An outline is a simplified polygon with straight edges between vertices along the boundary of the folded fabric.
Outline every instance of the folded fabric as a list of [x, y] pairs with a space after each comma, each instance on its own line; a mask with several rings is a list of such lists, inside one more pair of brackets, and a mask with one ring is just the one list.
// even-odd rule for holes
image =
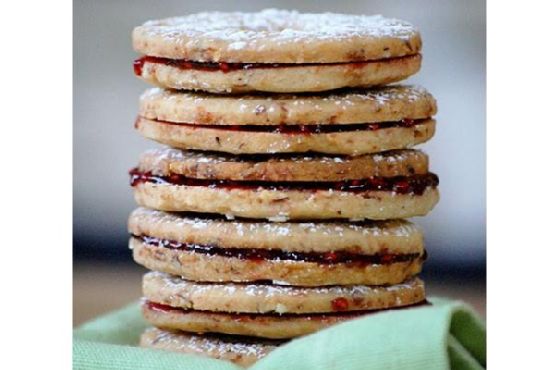
[[[379, 369], [414, 370], [459, 369], [463, 370], [484, 369], [486, 365], [486, 331], [483, 321], [464, 303], [440, 298], [430, 298], [432, 305], [404, 310], [386, 311], [337, 325], [317, 333], [294, 340], [278, 348], [250, 368], [254, 370], [289, 369], [315, 369], [370, 370]], [[82, 325], [74, 331], [73, 350], [73, 369], [170, 370], [174, 369], [189, 370], [239, 370], [238, 366], [228, 362], [197, 356], [137, 347], [138, 338], [147, 325], [141, 317], [138, 302]]]

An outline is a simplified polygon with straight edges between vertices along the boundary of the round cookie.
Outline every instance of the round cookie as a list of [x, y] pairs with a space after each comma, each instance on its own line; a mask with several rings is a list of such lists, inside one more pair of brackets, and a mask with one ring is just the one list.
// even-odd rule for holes
[[299, 155], [238, 156], [229, 154], [186, 151], [170, 148], [160, 148], [146, 151], [140, 157], [138, 168], [139, 172], [150, 172], [157, 175], [167, 175], [176, 174], [199, 179], [215, 179], [241, 181], [272, 181], [276, 182], [287, 181], [327, 181], [331, 182], [366, 178], [375, 176], [384, 177], [406, 176], [424, 174], [428, 173], [428, 157], [424, 152], [416, 150], [403, 150], [353, 157], [317, 155], [313, 154], [305, 156]]
[[184, 211], [225, 214], [229, 217], [262, 218], [277, 222], [291, 220], [309, 220], [338, 219], [361, 220], [365, 219], [378, 220], [424, 216], [435, 206], [439, 199], [439, 194], [435, 183], [427, 186], [421, 194], [410, 193], [402, 194], [385, 190], [374, 190], [358, 192], [335, 190], [331, 188], [327, 190], [313, 189], [308, 184], [306, 189], [281, 190], [272, 188], [230, 188], [211, 186], [189, 186], [143, 182], [134, 185], [134, 194], [136, 202], [142, 206], [167, 211]]
[[142, 306], [143, 317], [151, 324], [164, 330], [177, 330], [195, 333], [218, 333], [278, 339], [285, 339], [297, 337], [313, 333], [335, 324], [362, 317], [366, 315], [378, 312], [382, 312], [385, 310], [321, 314], [292, 315], [262, 314], [238, 314], [203, 311], [185, 310], [147, 301]]
[[[223, 214], [230, 217], [265, 218], [274, 221], [285, 221], [289, 219], [325, 219], [336, 218], [357, 220], [406, 218], [426, 214], [438, 201], [438, 177], [431, 173], [415, 173], [417, 166], [419, 171], [425, 172], [426, 164], [422, 156], [396, 152], [345, 160], [325, 159], [322, 166], [323, 156], [292, 157], [289, 161], [271, 160], [265, 156], [251, 157], [247, 160], [233, 159], [215, 159], [214, 155], [192, 154], [193, 159], [178, 150], [163, 150], [149, 153], [142, 158], [139, 167], [130, 172], [136, 201], [142, 206], [167, 211], [186, 211]], [[364, 175], [364, 165], [355, 170], [354, 164], [363, 164], [372, 161], [377, 164], [369, 167], [369, 175], [347, 181], [318, 181], [334, 178], [332, 174], [322, 175], [323, 171], [337, 172], [338, 178], [351, 167], [353, 175]], [[304, 182], [301, 173], [309, 164], [315, 163], [313, 174], [321, 176]], [[234, 175], [241, 181], [231, 180], [226, 175], [232, 170], [242, 169], [249, 174]], [[193, 178], [198, 169], [204, 178]], [[277, 180], [283, 175], [282, 179], [276, 182], [268, 181], [270, 177]], [[280, 173], [265, 174], [280, 168]], [[250, 176], [253, 180], [243, 180]]]
[[147, 119], [189, 124], [210, 125], [327, 125], [356, 124], [400, 121], [406, 119], [416, 120], [429, 118], [435, 115], [437, 111], [436, 101], [430, 93], [420, 86], [408, 85], [397, 85], [365, 90], [345, 91], [338, 91], [325, 94], [305, 94], [299, 95], [287, 94], [267, 96], [257, 95], [226, 96], [151, 88], [144, 92], [140, 99], [139, 115]]
[[133, 30], [133, 46], [136, 51], [142, 54], [174, 59], [188, 59], [201, 62], [279, 63], [332, 63], [375, 60], [416, 54], [420, 51], [421, 43], [419, 32], [410, 24], [401, 20], [385, 18], [379, 15], [372, 16], [335, 14], [303, 14], [293, 11], [268, 9], [255, 13], [241, 13], [207, 12], [146, 22]]
[[356, 156], [364, 154], [381, 152], [391, 150], [409, 148], [428, 141], [435, 133], [436, 120], [432, 119], [396, 123], [394, 126], [359, 125], [355, 128], [346, 129], [338, 124], [338, 131], [326, 132], [305, 132], [297, 130], [286, 132], [280, 132], [280, 128], [275, 130], [257, 130], [243, 129], [241, 125], [231, 128], [224, 126], [204, 126], [189, 124], [177, 124], [138, 117], [135, 123], [136, 129], [145, 137], [172, 147], [184, 149], [226, 152], [236, 154], [279, 153], [296, 153], [313, 152]]
[[254, 339], [243, 337], [233, 337], [222, 335], [196, 335], [183, 332], [167, 331], [156, 328], [149, 328], [141, 335], [140, 344], [141, 347], [159, 349], [182, 353], [206, 356], [212, 358], [230, 361], [242, 367], [247, 367], [264, 357], [282, 343], [281, 341], [259, 339], [261, 338]]
[[174, 248], [176, 243], [192, 245], [215, 246], [222, 248], [276, 250], [287, 252], [320, 253], [328, 253], [332, 252], [371, 255], [380, 254], [402, 254], [415, 253], [422, 254], [424, 250], [423, 233], [417, 226], [405, 220], [390, 220], [359, 223], [337, 222], [294, 222], [274, 223], [252, 220], [226, 220], [218, 216], [176, 213], [170, 213], [144, 208], [138, 208], [131, 213], [128, 223], [129, 234], [139, 237], [144, 236], [161, 240], [173, 241]]
[[226, 65], [226, 70], [200, 68], [191, 67], [191, 63], [183, 63], [177, 64], [172, 60], [153, 58], [145, 58], [136, 60], [134, 65], [136, 74], [145, 81], [154, 85], [166, 88], [184, 90], [204, 91], [212, 93], [240, 93], [258, 91], [262, 92], [283, 93], [318, 92], [344, 88], [362, 88], [388, 84], [401, 81], [418, 72], [421, 65], [421, 55], [416, 55], [382, 60], [351, 63], [327, 64], [303, 64], [254, 67], [246, 68], [250, 65], [241, 65], [230, 71]]
[[[214, 247], [207, 252], [203, 252], [203, 245], [191, 251], [184, 245], [179, 248], [164, 247], [164, 240], [153, 243], [151, 238], [131, 237], [128, 245], [133, 251], [133, 257], [136, 262], [151, 270], [164, 272], [180, 276], [187, 280], [211, 282], [232, 282], [271, 281], [278, 285], [318, 286], [329, 285], [383, 285], [398, 284], [419, 273], [425, 258], [425, 253], [395, 254], [364, 256], [345, 262], [334, 262], [335, 254], [322, 254], [318, 257], [322, 260], [310, 261], [296, 259], [268, 258], [244, 258], [232, 249], [219, 250], [225, 255], [214, 253]], [[325, 259], [330, 258], [331, 262]]]
[[146, 80], [166, 87], [184, 89], [198, 89], [214, 92], [260, 91], [281, 92], [304, 91], [320, 91], [350, 86], [366, 86], [384, 84], [401, 80], [418, 71], [420, 64], [421, 39], [417, 30], [409, 23], [380, 16], [363, 16], [332, 14], [301, 14], [289, 11], [267, 10], [257, 13], [202, 13], [148, 22], [134, 29], [132, 37], [135, 50], [147, 56], [136, 63], [136, 73]]
[[415, 304], [425, 300], [425, 291], [423, 282], [416, 277], [398, 285], [386, 286], [366, 286], [362, 285], [319, 287], [312, 288], [306, 287], [281, 286], [265, 284], [239, 284], [227, 283], [221, 284], [192, 282], [160, 272], [151, 272], [144, 275], [143, 280], [143, 295], [149, 301], [188, 310], [239, 313], [260, 313], [297, 314], [334, 312], [343, 311], [353, 311], [376, 310], [405, 306]]

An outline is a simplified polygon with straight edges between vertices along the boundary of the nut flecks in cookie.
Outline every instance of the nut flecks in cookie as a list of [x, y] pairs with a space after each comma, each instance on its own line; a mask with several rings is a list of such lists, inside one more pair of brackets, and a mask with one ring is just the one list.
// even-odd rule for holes
[[170, 124], [163, 122], [139, 117], [136, 123], [136, 129], [145, 137], [175, 148], [197, 150], [222, 152], [238, 154], [302, 153], [312, 152], [351, 156], [382, 152], [390, 150], [410, 148], [427, 141], [434, 135], [436, 127], [436, 121], [432, 119], [421, 120], [410, 126], [401, 125], [374, 129], [369, 129], [369, 125], [365, 125], [363, 130], [315, 133], [291, 133], [246, 131], [227, 129], [220, 126], [200, 126], [180, 124]]
[[128, 224], [130, 234], [147, 236], [199, 245], [217, 245], [223, 248], [249, 248], [276, 249], [292, 252], [307, 252], [328, 253], [336, 251], [365, 254], [390, 253], [395, 254], [422, 253], [424, 249], [422, 231], [414, 224], [404, 220], [399, 220], [356, 222], [347, 222], [339, 220], [333, 220], [325, 222], [290, 222], [274, 223], [261, 220], [228, 220], [223, 216], [193, 213], [170, 213], [144, 208], [137, 208], [130, 216]]
[[412, 278], [400, 284], [388, 286], [371, 286], [361, 285], [309, 287], [283, 286], [260, 282], [254, 283], [207, 283], [187, 281], [177, 277], [158, 272], [150, 272], [143, 277], [143, 295], [150, 301], [169, 306], [190, 310], [228, 312], [294, 314], [377, 310], [410, 305], [423, 301], [425, 297], [424, 284], [419, 278]]
[[400, 81], [416, 73], [420, 68], [422, 58], [420, 54], [394, 58], [352, 63], [326, 64], [309, 64], [271, 68], [238, 69], [225, 72], [219, 70], [185, 69], [181, 68], [174, 63], [154, 63], [146, 61], [138, 68], [134, 66], [141, 79], [156, 86], [180, 90], [204, 91], [214, 93], [245, 93], [258, 91], [262, 92], [287, 93], [319, 92], [347, 88], [359, 88], [383, 85]]
[[283, 260], [254, 260], [207, 254], [190, 251], [155, 246], [142, 242], [139, 238], [131, 237], [129, 243], [135, 261], [149, 269], [179, 276], [187, 280], [210, 282], [247, 282], [270, 281], [278, 285], [314, 286], [337, 285], [384, 285], [399, 284], [420, 272], [424, 259], [424, 254], [419, 258], [414, 258], [406, 261], [383, 264], [337, 263], [322, 264], [314, 262]]
[[291, 94], [275, 94], [270, 96], [250, 95], [227, 96], [152, 88], [145, 91], [141, 96], [139, 114], [144, 118], [178, 123], [182, 122], [204, 125], [326, 125], [356, 124], [399, 121], [405, 119], [424, 119], [434, 116], [437, 110], [436, 101], [430, 93], [422, 87], [414, 85], [397, 85], [362, 90], [338, 91], [328, 93], [295, 95]]
[[187, 151], [170, 148], [161, 148], [146, 151], [141, 155], [138, 166], [139, 172], [149, 172], [155, 175], [167, 176], [176, 174], [199, 179], [217, 179], [221, 180], [250, 181], [256, 180], [272, 182], [289, 181], [299, 181], [314, 182], [356, 180], [372, 177], [386, 177], [420, 175], [428, 173], [428, 158], [426, 154], [417, 150], [401, 150], [354, 157], [344, 156], [318, 155], [314, 154], [308, 155], [285, 154], [281, 155], [233, 155], [222, 153]]

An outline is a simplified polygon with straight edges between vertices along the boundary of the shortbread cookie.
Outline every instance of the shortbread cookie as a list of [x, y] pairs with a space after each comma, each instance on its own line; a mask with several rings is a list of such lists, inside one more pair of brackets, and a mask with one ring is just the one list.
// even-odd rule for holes
[[427, 141], [435, 134], [435, 119], [413, 120], [354, 125], [300, 126], [287, 125], [279, 126], [223, 126], [210, 126], [184, 123], [176, 124], [171, 122], [154, 120], [138, 117], [135, 123], [137, 130], [145, 137], [176, 148], [197, 150], [216, 151], [237, 154], [276, 153], [296, 153], [313, 152], [346, 155], [352, 156], [413, 147]]
[[[180, 171], [188, 176], [168, 171], [174, 168], [182, 170], [188, 167], [188, 156], [178, 151], [164, 150], [143, 157], [139, 168], [133, 169], [130, 173], [136, 201], [142, 206], [167, 211], [186, 211], [222, 214], [250, 218], [267, 218], [276, 221], [291, 219], [325, 219], [329, 218], [366, 219], [383, 219], [404, 218], [426, 214], [438, 202], [438, 177], [431, 173], [411, 173], [414, 169], [412, 156], [389, 153], [366, 157], [363, 161], [376, 161], [377, 165], [363, 178], [344, 181], [307, 181], [287, 181], [288, 175], [284, 176], [285, 180], [273, 182], [263, 178], [246, 181], [231, 180], [224, 178], [211, 179], [190, 177], [193, 171]], [[300, 161], [290, 160], [283, 169], [294, 174], [305, 168], [305, 162], [321, 162], [323, 158], [318, 156]], [[205, 163], [203, 172], [210, 171], [214, 160], [213, 156], [204, 157], [198, 153], [193, 160], [200, 164]], [[246, 167], [270, 167], [268, 157], [252, 157]], [[347, 168], [335, 160], [326, 159], [329, 170], [341, 172]], [[387, 162], [398, 163], [397, 169], [384, 167], [384, 156], [388, 156]], [[400, 175], [391, 177], [382, 175], [400, 170]], [[383, 167], [386, 171], [376, 176], [371, 176]], [[220, 168], [226, 168], [228, 164], [224, 163]], [[409, 165], [404, 169], [404, 163]], [[299, 162], [300, 168], [296, 169]]]
[[420, 86], [406, 85], [397, 85], [364, 90], [340, 91], [323, 94], [303, 94], [297, 95], [287, 94], [267, 96], [257, 95], [226, 96], [151, 88], [143, 93], [140, 99], [139, 115], [147, 119], [181, 123], [204, 125], [322, 125], [363, 124], [385, 122], [398, 122], [406, 119], [417, 120], [430, 118], [437, 113], [436, 101], [430, 93]]
[[145, 301], [142, 308], [144, 318], [151, 324], [164, 330], [178, 330], [196, 333], [218, 333], [259, 337], [277, 339], [287, 339], [309, 334], [336, 324], [377, 312], [381, 312], [385, 310], [373, 311], [361, 311], [320, 314], [264, 314], [228, 313], [204, 311], [187, 310]]
[[416, 226], [406, 221], [398, 220], [358, 223], [333, 222], [321, 223], [271, 223], [241, 220], [226, 220], [217, 217], [173, 214], [141, 208], [132, 213], [129, 220], [130, 243], [135, 261], [151, 270], [167, 272], [190, 280], [219, 282], [232, 281], [238, 282], [272, 280], [278, 284], [314, 286], [319, 285], [352, 284], [378, 285], [399, 283], [418, 273], [425, 257], [422, 233]]
[[306, 253], [275, 250], [224, 248], [211, 246], [191, 245], [149, 237], [141, 237], [131, 236], [129, 246], [133, 251], [133, 257], [136, 262], [151, 270], [166, 272], [189, 280], [211, 282], [230, 282], [271, 281], [275, 284], [284, 285], [316, 286], [329, 285], [378, 285], [397, 284], [419, 273], [426, 255], [418, 252], [399, 254], [383, 253], [368, 255], [335, 252], [325, 253]]
[[221, 284], [193, 282], [159, 272], [149, 272], [143, 278], [143, 293], [146, 299], [152, 302], [188, 310], [240, 313], [274, 313], [283, 314], [320, 313], [344, 311], [353, 311], [376, 310], [410, 305], [423, 301], [425, 297], [424, 283], [417, 277], [401, 284], [389, 286], [368, 286], [362, 285], [317, 287], [313, 288], [305, 287], [282, 286], [266, 284], [247, 284], [227, 283]]
[[328, 259], [333, 262], [334, 258], [345, 260], [350, 256], [362, 255], [423, 253], [424, 247], [422, 231], [416, 225], [404, 220], [372, 221], [355, 223], [335, 221], [329, 222], [293, 222], [275, 223], [253, 220], [227, 220], [220, 216], [180, 213], [170, 213], [144, 208], [138, 208], [131, 213], [128, 224], [130, 234], [137, 237], [147, 237], [153, 244], [156, 239], [162, 246], [175, 247], [179, 244], [201, 246], [243, 250], [243, 256], [250, 254], [245, 250], [256, 249], [261, 253], [294, 252], [321, 254], [336, 252], [337, 256], [330, 254]]
[[421, 55], [417, 55], [373, 61], [349, 63], [317, 64], [274, 64], [270, 65], [248, 64], [226, 64], [220, 63], [214, 64], [183, 62], [165, 58], [147, 57], [140, 58], [134, 62], [135, 73], [145, 81], [154, 85], [166, 88], [185, 90], [196, 90], [214, 93], [239, 93], [256, 91], [281, 93], [290, 92], [317, 92], [349, 87], [369, 87], [397, 82], [405, 79], [418, 72], [421, 65]]
[[240, 366], [247, 367], [264, 357], [282, 343], [282, 341], [272, 340], [267, 340], [259, 338], [237, 337], [222, 335], [197, 335], [184, 332], [171, 331], [167, 331], [156, 328], [149, 328], [141, 335], [140, 346], [143, 347], [159, 349], [182, 353], [198, 355], [224, 360], [230, 361]]
[[325, 181], [332, 182], [359, 179], [371, 177], [387, 177], [421, 175], [428, 173], [428, 157], [424, 152], [416, 150], [402, 150], [352, 157], [348, 156], [306, 155], [245, 155], [241, 156], [218, 153], [187, 151], [169, 148], [150, 149], [141, 155], [138, 167], [139, 171], [165, 176], [175, 174], [197, 179], [247, 181], [265, 181], [269, 182], [294, 181], [320, 182]]
[[369, 86], [399, 81], [417, 72], [420, 67], [421, 40], [418, 31], [409, 23], [380, 16], [361, 16], [334, 14], [301, 14], [289, 11], [266, 10], [258, 13], [203, 13], [148, 22], [133, 30], [133, 45], [136, 51], [147, 56], [135, 62], [135, 72], [147, 81], [166, 87], [182, 89], [198, 89], [212, 92], [265, 91], [275, 92], [320, 91], [350, 86]]
[[229, 13], [217, 12], [201, 13], [147, 22], [133, 30], [133, 47], [142, 54], [174, 59], [183, 59], [187, 58], [201, 62], [290, 63], [326, 63], [374, 60], [412, 55], [421, 49], [421, 40], [418, 31], [409, 23], [394, 19], [388, 19], [379, 15], [371, 16], [363, 16], [336, 14], [301, 14], [295, 11], [267, 9], [256, 13]]
[[135, 199], [140, 206], [167, 211], [186, 211], [223, 214], [230, 217], [265, 218], [274, 221], [285, 221], [289, 219], [326, 219], [335, 218], [356, 220], [371, 219], [379, 220], [420, 216], [426, 215], [440, 199], [437, 188], [438, 178], [433, 174], [388, 178], [374, 178], [338, 183], [276, 183], [249, 182], [233, 183], [220, 180], [202, 180], [186, 178], [180, 175], [172, 175], [176, 181], [170, 178], [133, 172], [133, 184]]

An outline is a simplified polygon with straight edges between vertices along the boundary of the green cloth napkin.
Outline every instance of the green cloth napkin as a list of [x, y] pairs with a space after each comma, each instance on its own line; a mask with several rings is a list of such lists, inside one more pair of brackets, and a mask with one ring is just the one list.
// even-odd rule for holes
[[[387, 311], [337, 325], [317, 333], [300, 338], [278, 348], [250, 368], [254, 370], [287, 369], [313, 369], [372, 370], [376, 369], [413, 370], [459, 369], [464, 370], [484, 369], [486, 365], [486, 331], [483, 323], [468, 306], [461, 302], [438, 298], [431, 298], [432, 305], [412, 309]], [[73, 369], [166, 370], [178, 369], [187, 370], [237, 370], [241, 368], [229, 362], [196, 356], [136, 347], [140, 333], [147, 327], [141, 316], [138, 302], [84, 324], [74, 331], [73, 350]]]

